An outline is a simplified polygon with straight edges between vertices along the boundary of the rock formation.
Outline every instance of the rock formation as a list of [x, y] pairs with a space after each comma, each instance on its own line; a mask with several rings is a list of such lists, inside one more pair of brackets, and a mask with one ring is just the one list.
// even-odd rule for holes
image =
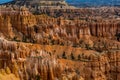
[[[25, 6], [20, 7], [12, 6], [9, 9], [8, 6], [1, 6], [0, 19], [0, 76], [5, 76], [13, 77], [14, 75], [14, 80], [18, 79], [19, 80], [71, 80], [119, 80], [120, 78], [119, 59], [120, 55], [120, 23], [118, 11], [120, 10], [119, 8], [103, 8], [97, 9], [92, 8], [88, 9], [87, 8], [83, 9], [62, 9], [64, 10], [58, 9], [41, 9], [41, 13], [37, 14], [33, 12], [29, 12], [30, 8], [26, 8]], [[104, 11], [104, 15], [101, 13]]]

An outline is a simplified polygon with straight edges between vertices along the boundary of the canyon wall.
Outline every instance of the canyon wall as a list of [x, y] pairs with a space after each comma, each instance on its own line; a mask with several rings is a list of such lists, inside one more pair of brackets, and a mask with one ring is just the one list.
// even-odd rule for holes
[[[83, 46], [80, 44], [81, 42], [87, 45], [91, 45], [91, 47], [95, 47], [92, 45], [96, 45], [96, 43], [100, 44], [104, 47], [105, 43], [108, 47], [106, 48], [114, 48], [119, 49], [119, 46], [118, 41], [120, 41], [120, 20], [112, 19], [99, 19], [99, 18], [95, 20], [90, 18], [89, 20], [76, 19], [72, 20], [68, 19], [64, 19], [63, 17], [54, 18], [54, 17], [47, 16], [46, 14], [42, 15], [34, 15], [27, 10], [27, 9], [23, 7], [19, 10], [18, 11], [16, 10], [17, 13], [13, 13], [13, 11], [10, 12], [12, 13], [5, 13], [1, 14], [1, 22], [1, 26], [0, 30], [2, 34], [3, 32], [4, 37], [5, 37], [11, 40], [15, 40], [19, 41], [30, 42], [34, 43], [45, 44], [50, 45], [48, 44], [57, 45], [79, 46], [78, 47]], [[8, 32], [9, 35], [8, 36], [6, 32]]]
[[[79, 18], [73, 17], [75, 14], [71, 17], [72, 19], [68, 18], [67, 14], [68, 13], [72, 14], [72, 11], [77, 11], [75, 10], [67, 10], [69, 11], [64, 16], [65, 12], [62, 16], [58, 16], [56, 17], [51, 15], [55, 15], [54, 11], [49, 14], [43, 14], [39, 15], [33, 14], [23, 7], [19, 9], [10, 9], [4, 8], [6, 9], [5, 13], [4, 11], [0, 13], [0, 76], [3, 75], [3, 76], [8, 75], [13, 75], [19, 80], [74, 80], [119, 80], [120, 78], [119, 59], [120, 55], [120, 20], [118, 19], [112, 19], [100, 18], [94, 14], [95, 15], [92, 15], [92, 11], [90, 12], [93, 17], [86, 18], [80, 17]], [[82, 13], [81, 8], [79, 14]], [[87, 13], [90, 11], [86, 9]], [[85, 10], [83, 10], [83, 13], [85, 13]], [[94, 9], [93, 12], [95, 12]], [[115, 13], [114, 11], [113, 14]], [[12, 79], [15, 80], [17, 79]]]
[[[16, 77], [20, 78], [20, 80], [27, 80], [32, 79], [37, 80], [37, 78], [47, 80], [57, 80], [55, 79], [64, 80], [68, 79], [75, 80], [111, 80], [109, 79], [115, 80], [119, 80], [119, 63], [120, 51], [116, 50], [117, 51], [107, 51], [100, 53], [96, 51], [92, 50], [88, 50], [84, 49], [71, 47], [67, 46], [62, 46], [56, 45], [52, 46], [48, 45], [41, 45], [37, 44], [25, 43], [9, 41], [6, 40], [1, 38], [0, 41], [0, 66], [1, 70], [4, 69], [9, 68], [10, 72], [14, 74], [15, 74]], [[11, 74], [10, 73], [6, 73], [9, 74]]]

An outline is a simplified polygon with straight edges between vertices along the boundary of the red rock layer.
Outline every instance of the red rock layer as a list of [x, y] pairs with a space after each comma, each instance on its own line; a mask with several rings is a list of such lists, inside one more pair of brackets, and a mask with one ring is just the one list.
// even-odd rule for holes
[[[0, 29], [3, 34], [3, 35], [7, 36], [9, 35], [5, 35], [5, 32], [9, 32], [10, 35], [8, 36], [14, 36], [13, 40], [14, 39], [16, 39], [20, 41], [24, 41], [37, 43], [44, 44], [58, 44], [71, 45], [75, 45], [80, 43], [78, 42], [82, 39], [89, 41], [94, 41], [89, 38], [94, 37], [101, 37], [106, 38], [112, 40], [118, 40], [119, 42], [120, 27], [119, 20], [113, 20], [115, 19], [109, 20], [104, 20], [98, 21], [100, 20], [94, 21], [95, 20], [90, 21], [84, 20], [66, 20], [60, 17], [61, 18], [54, 18], [44, 15], [33, 15], [25, 9], [23, 7], [19, 13], [15, 14], [9, 14], [1, 15], [1, 27]], [[7, 22], [7, 24], [3, 23], [6, 22]]]
[[[107, 19], [106, 21], [106, 18], [100, 19], [95, 17], [95, 19], [90, 18], [84, 19], [78, 19], [70, 20], [69, 18], [65, 18], [65, 20], [63, 17], [55, 18], [45, 15], [34, 15], [24, 8], [19, 9], [21, 10], [16, 11], [16, 13], [12, 13], [4, 12], [6, 13], [1, 13], [0, 18], [0, 34], [1, 32], [0, 39], [0, 69], [6, 69], [6, 67], [10, 68], [10, 71], [13, 73], [22, 80], [27, 80], [31, 79], [36, 80], [42, 78], [40, 79], [47, 80], [67, 80], [65, 79], [72, 80], [119, 80], [119, 65], [120, 41], [119, 43], [120, 37], [120, 21], [116, 19]], [[68, 12], [69, 14], [69, 9]], [[88, 13], [89, 9], [87, 12]]]

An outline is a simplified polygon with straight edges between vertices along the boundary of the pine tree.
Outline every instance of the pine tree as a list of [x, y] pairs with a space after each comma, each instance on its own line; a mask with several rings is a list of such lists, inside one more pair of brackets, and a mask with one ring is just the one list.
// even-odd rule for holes
[[71, 59], [74, 60], [75, 58], [72, 52], [71, 54]]
[[79, 53], [78, 58], [78, 60], [81, 60], [81, 55]]
[[67, 59], [66, 54], [67, 53], [63, 52], [62, 58]]

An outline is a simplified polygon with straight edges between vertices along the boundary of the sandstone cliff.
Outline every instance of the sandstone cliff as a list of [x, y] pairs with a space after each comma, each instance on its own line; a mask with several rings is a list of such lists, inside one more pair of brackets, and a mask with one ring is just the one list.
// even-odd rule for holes
[[[79, 18], [73, 17], [74, 15], [71, 16], [72, 19], [64, 17], [65, 15], [63, 14], [59, 17], [53, 17], [51, 16], [56, 14], [53, 11], [53, 14], [50, 13], [50, 16], [47, 14], [36, 15], [29, 12], [27, 8], [23, 7], [19, 8], [2, 8], [2, 10], [7, 10], [5, 11], [0, 12], [0, 77], [2, 74], [3, 78], [6, 74], [9, 78], [14, 76], [15, 80], [17, 79], [24, 80], [41, 80], [39, 79], [46, 80], [119, 80], [120, 78], [119, 59], [120, 55], [120, 20], [115, 18], [103, 18], [105, 17], [99, 18], [97, 13], [93, 15], [90, 11], [92, 17], [86, 18], [81, 17]], [[81, 14], [82, 10], [84, 15], [89, 12], [89, 9], [83, 10], [79, 9]], [[67, 14], [72, 14], [72, 11], [75, 12], [76, 10], [68, 10]], [[117, 12], [113, 11], [113, 15]], [[97, 11], [93, 9], [93, 12]], [[114, 10], [119, 10], [118, 8]], [[77, 11], [76, 13], [75, 17], [77, 15]], [[109, 10], [105, 11], [106, 12]]]

